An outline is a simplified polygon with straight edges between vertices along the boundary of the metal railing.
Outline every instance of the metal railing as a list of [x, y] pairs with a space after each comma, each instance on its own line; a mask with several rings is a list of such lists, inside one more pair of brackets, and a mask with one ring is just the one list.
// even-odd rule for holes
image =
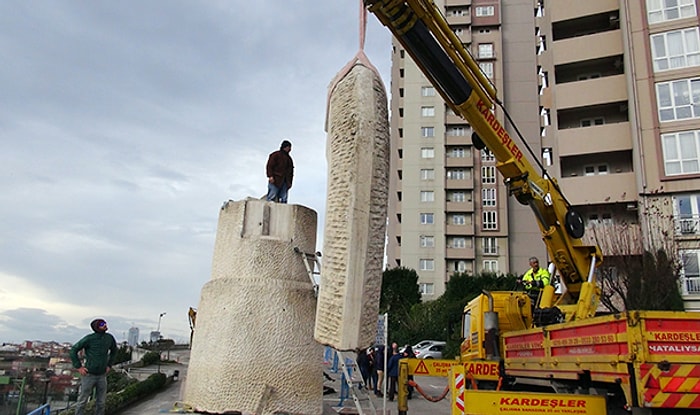
[[690, 295], [696, 294], [700, 294], [700, 276], [694, 276], [692, 277], [683, 277], [683, 294]]
[[49, 404], [45, 404], [28, 413], [27, 415], [50, 415], [51, 413], [50, 405]]
[[675, 218], [675, 226], [677, 234], [684, 235], [697, 235], [700, 230], [700, 215], [694, 215], [691, 217]]

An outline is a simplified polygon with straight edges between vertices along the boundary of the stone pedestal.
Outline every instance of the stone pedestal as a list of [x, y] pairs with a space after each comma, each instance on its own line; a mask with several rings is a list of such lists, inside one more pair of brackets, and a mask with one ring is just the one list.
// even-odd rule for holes
[[215, 245], [211, 279], [202, 289], [183, 400], [201, 412], [222, 413], [229, 411], [260, 414], [322, 414], [322, 346], [314, 341], [313, 334], [316, 303], [313, 288], [301, 256], [293, 250], [296, 246], [303, 252], [315, 252], [317, 219], [316, 212], [305, 207], [249, 199], [245, 201], [229, 201], [221, 208]]

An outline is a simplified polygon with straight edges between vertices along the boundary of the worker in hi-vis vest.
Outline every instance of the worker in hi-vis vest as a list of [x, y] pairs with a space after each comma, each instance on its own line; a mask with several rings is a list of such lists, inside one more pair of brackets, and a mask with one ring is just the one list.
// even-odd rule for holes
[[529, 264], [531, 268], [527, 271], [519, 281], [527, 291], [541, 289], [550, 284], [550, 275], [546, 268], [539, 268], [539, 262], [537, 257], [531, 257], [529, 260]]

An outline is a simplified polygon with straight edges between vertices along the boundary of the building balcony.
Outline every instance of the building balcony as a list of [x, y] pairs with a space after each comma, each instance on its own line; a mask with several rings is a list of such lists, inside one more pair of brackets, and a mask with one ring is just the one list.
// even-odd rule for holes
[[557, 131], [559, 156], [572, 156], [584, 154], [602, 153], [626, 150], [632, 150], [632, 137], [629, 122], [619, 122], [619, 123], [599, 125], [595, 126], [579, 128], [570, 128]]
[[445, 179], [445, 189], [450, 190], [470, 189], [474, 189], [474, 184], [472, 180], [464, 179], [460, 180], [452, 179]]
[[472, 144], [471, 140], [471, 136], [464, 135], [460, 136], [452, 136], [446, 135], [445, 138], [445, 144], [448, 145], [470, 145]]
[[619, 0], [601, 0], [591, 1], [569, 0], [557, 0], [550, 3], [553, 7], [550, 7], [550, 14], [552, 22], [574, 19], [579, 17], [596, 14], [606, 11], [613, 11], [619, 9]]
[[458, 259], [471, 260], [475, 259], [475, 251], [471, 248], [459, 248], [447, 247], [445, 255], [446, 259]]
[[568, 177], [559, 179], [559, 184], [563, 192], [572, 205], [582, 205], [599, 204], [632, 202], [637, 200], [636, 178], [634, 172], [602, 175]]
[[449, 224], [445, 226], [445, 234], [453, 236], [473, 236], [475, 233], [475, 229], [474, 224], [457, 225]]
[[471, 14], [469, 13], [464, 14], [466, 15], [456, 16], [446, 16], [447, 23], [451, 26], [456, 25], [470, 25], [471, 23]]
[[457, 36], [463, 44], [471, 44], [472, 42], [472, 31], [470, 30], [462, 30], [461, 33], [457, 34]]
[[[552, 49], [553, 60], [554, 65], [568, 64], [568, 63], [585, 61], [623, 54], [622, 34], [620, 30], [612, 30], [604, 32], [564, 39], [553, 42]], [[595, 48], [590, 46], [595, 44]], [[590, 3], [588, 2], [579, 2], [582, 3]]]
[[693, 216], [680, 218], [674, 216], [674, 227], [676, 235], [685, 238], [689, 238], [693, 239], [700, 235], [700, 215], [691, 215]]
[[473, 157], [445, 157], [445, 167], [474, 167]]
[[470, 0], [445, 0], [444, 3], [445, 7], [456, 6], [467, 6], [471, 5], [472, 1]]
[[587, 80], [556, 85], [556, 105], [559, 109], [589, 106], [628, 100], [627, 88], [625, 75], [616, 75], [606, 77], [591, 79]]
[[474, 202], [472, 201], [459, 202], [455, 202], [447, 201], [445, 207], [446, 212], [474, 212]]
[[445, 115], [445, 124], [463, 124], [465, 123], [465, 119], [458, 115], [450, 111], [448, 111]]
[[691, 296], [700, 297], [700, 276], [695, 276], [691, 277], [681, 277], [682, 285], [682, 296]]
[[580, 240], [586, 245], [598, 245], [604, 256], [615, 256], [640, 255], [643, 250], [643, 240], [641, 228], [640, 224], [611, 224], [597, 223], [593, 225], [589, 224], [586, 228], [584, 235]]

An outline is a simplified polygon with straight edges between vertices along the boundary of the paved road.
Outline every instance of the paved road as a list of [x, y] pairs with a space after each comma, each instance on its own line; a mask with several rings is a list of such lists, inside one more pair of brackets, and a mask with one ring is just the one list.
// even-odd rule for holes
[[[187, 373], [188, 355], [182, 355], [178, 364], [162, 364], [159, 370], [169, 375], [176, 369], [180, 372], [179, 380], [171, 384], [165, 389], [147, 400], [134, 405], [122, 411], [119, 415], [152, 415], [169, 413], [181, 399]], [[324, 383], [334, 389], [335, 393], [323, 395], [323, 415], [348, 414], [357, 413], [354, 402], [350, 396], [341, 402], [340, 391], [341, 393], [340, 373], [334, 373], [326, 367], [326, 372], [333, 380]], [[419, 415], [429, 414], [446, 415], [450, 413], [450, 405], [449, 396], [441, 401], [436, 403], [430, 402], [415, 392], [413, 398], [409, 402], [408, 414]], [[429, 396], [440, 396], [447, 385], [447, 380], [443, 378], [436, 378], [416, 376], [416, 381]], [[370, 395], [378, 414], [386, 407], [386, 414], [397, 415], [398, 413], [396, 400], [392, 402]], [[363, 402], [364, 414], [370, 415], [367, 402]], [[154, 371], [147, 368], [140, 375], [146, 377]]]
[[[440, 415], [446, 415], [450, 414], [450, 407], [449, 395], [444, 399], [435, 403], [428, 400], [414, 391], [413, 399], [408, 401], [408, 415], [419, 415], [431, 414]], [[333, 382], [326, 380], [325, 385], [332, 387], [336, 389], [336, 393], [324, 396], [324, 408], [323, 415], [331, 415], [341, 413], [356, 413], [354, 402], [352, 398], [344, 399], [342, 407], [340, 405], [340, 389], [339, 374], [335, 374], [325, 371], [337, 380]], [[435, 397], [440, 396], [443, 392], [447, 384], [447, 378], [437, 378], [420, 376], [416, 376], [415, 380], [421, 387], [428, 396]], [[398, 414], [397, 405], [397, 401], [391, 401], [371, 395], [372, 402], [378, 414], [382, 413], [385, 408], [387, 414], [395, 415]], [[362, 408], [368, 408], [368, 404], [363, 404]], [[368, 410], [363, 412], [367, 415], [371, 414]]]

